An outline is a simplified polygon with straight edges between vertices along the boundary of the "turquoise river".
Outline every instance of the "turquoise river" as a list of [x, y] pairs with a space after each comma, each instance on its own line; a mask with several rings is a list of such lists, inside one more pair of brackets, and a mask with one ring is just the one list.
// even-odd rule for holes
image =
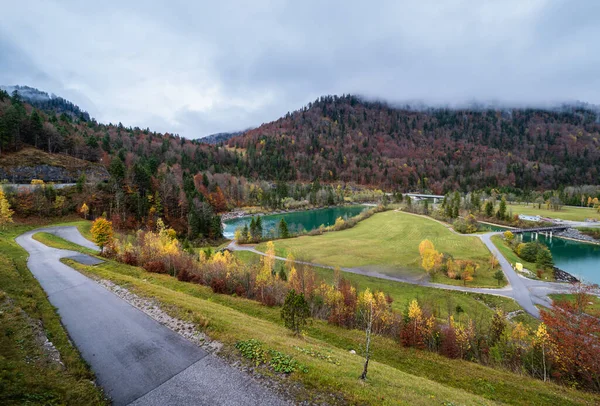
[[[263, 227], [263, 233], [265, 236], [276, 235], [279, 223], [283, 217], [284, 218], [291, 233], [296, 233], [303, 230], [310, 231], [315, 229], [323, 225], [327, 226], [333, 225], [338, 217], [347, 218], [353, 217], [365, 210], [367, 206], [359, 205], [344, 206], [293, 212], [261, 216]], [[227, 238], [233, 238], [236, 229], [241, 228], [246, 224], [250, 223], [252, 217], [243, 217], [224, 221], [224, 236]]]

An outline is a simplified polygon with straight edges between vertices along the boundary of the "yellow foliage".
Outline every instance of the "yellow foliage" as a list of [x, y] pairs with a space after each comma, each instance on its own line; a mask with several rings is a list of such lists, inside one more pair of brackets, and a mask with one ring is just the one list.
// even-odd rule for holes
[[435, 250], [435, 248], [433, 244], [430, 240], [426, 239], [425, 238], [419, 245], [419, 252], [422, 257], [426, 251], [429, 250]]
[[90, 230], [93, 237], [95, 243], [103, 250], [105, 246], [109, 245], [112, 241], [113, 237], [113, 231], [111, 222], [102, 217], [98, 217], [94, 222]]
[[535, 339], [534, 339], [536, 344], [541, 344], [541, 345], [545, 344], [549, 341], [550, 337], [547, 331], [546, 325], [544, 323], [540, 323], [540, 324], [537, 329], [535, 335]]
[[84, 217], [84, 218], [88, 218], [87, 217], [89, 213], [89, 208], [85, 202], [84, 202], [81, 207], [79, 211]]
[[504, 232], [503, 235], [506, 241], [512, 241], [514, 238], [514, 234], [510, 231], [508, 230]]
[[408, 314], [409, 318], [415, 320], [420, 320], [422, 317], [422, 311], [416, 299], [413, 299], [409, 305]]
[[10, 207], [10, 205], [1, 187], [0, 189], [0, 226], [3, 230], [7, 223], [13, 223], [12, 217], [14, 212]]

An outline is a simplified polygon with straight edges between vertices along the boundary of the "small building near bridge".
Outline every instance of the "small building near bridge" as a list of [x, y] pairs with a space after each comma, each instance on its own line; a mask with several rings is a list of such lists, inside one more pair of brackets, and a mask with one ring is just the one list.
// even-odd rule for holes
[[541, 217], [539, 215], [533, 216], [521, 214], [519, 214], [518, 217], [519, 219], [524, 221], [539, 222], [541, 221]]

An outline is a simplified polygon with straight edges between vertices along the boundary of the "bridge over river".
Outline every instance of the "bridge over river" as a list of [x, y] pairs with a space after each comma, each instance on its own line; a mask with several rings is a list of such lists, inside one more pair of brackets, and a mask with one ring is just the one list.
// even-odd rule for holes
[[550, 226], [544, 227], [528, 228], [512, 229], [508, 230], [510, 231], [514, 234], [525, 233], [525, 232], [540, 233], [550, 233], [558, 231], [563, 231], [571, 227], [568, 225], [561, 225], [559, 226]]

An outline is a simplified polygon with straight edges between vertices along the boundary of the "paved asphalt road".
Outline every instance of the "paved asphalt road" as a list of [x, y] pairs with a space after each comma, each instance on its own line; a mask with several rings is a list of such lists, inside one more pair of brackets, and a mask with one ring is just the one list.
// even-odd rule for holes
[[75, 227], [55, 227], [31, 231], [20, 236], [15, 241], [29, 252], [28, 266], [46, 292], [51, 303], [57, 308], [62, 321], [71, 338], [96, 375], [99, 384], [116, 405], [275, 405], [286, 404], [283, 400], [258, 384], [253, 378], [226, 364], [218, 358], [204, 351], [93, 281], [61, 262], [61, 258], [77, 256], [80, 261], [83, 257], [78, 252], [50, 248], [32, 238], [33, 234], [40, 231], [50, 232], [89, 248], [98, 249], [95, 245], [83, 238]]

